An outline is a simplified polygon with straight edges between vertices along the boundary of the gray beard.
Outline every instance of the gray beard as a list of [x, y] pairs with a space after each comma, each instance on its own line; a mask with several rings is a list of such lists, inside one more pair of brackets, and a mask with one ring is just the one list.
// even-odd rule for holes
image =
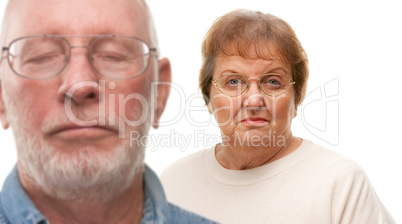
[[[144, 162], [145, 146], [129, 146], [129, 138], [121, 139], [121, 144], [111, 149], [97, 151], [93, 149], [86, 148], [82, 148], [68, 152], [64, 152], [48, 144], [43, 138], [40, 130], [36, 130], [31, 124], [30, 120], [34, 119], [29, 116], [28, 111], [16, 113], [17, 111], [15, 105], [8, 103], [7, 116], [13, 130], [17, 148], [19, 172], [25, 174], [29, 183], [35, 186], [49, 196], [55, 198], [62, 200], [75, 201], [108, 201], [117, 195], [126, 190], [132, 185], [136, 178], [143, 170]], [[146, 120], [137, 130], [141, 135], [148, 133], [150, 120]], [[68, 118], [64, 117], [46, 120], [44, 126], [51, 126], [59, 122], [63, 122]]]
[[128, 189], [133, 183], [137, 176], [143, 169], [144, 153], [144, 149], [135, 149], [125, 146], [121, 146], [111, 149], [106, 152], [96, 152], [84, 148], [67, 154], [59, 151], [50, 146], [44, 144], [36, 138], [27, 141], [26, 147], [18, 149], [19, 159], [19, 171], [27, 175], [30, 182], [51, 197], [71, 201], [108, 201], [118, 194]]

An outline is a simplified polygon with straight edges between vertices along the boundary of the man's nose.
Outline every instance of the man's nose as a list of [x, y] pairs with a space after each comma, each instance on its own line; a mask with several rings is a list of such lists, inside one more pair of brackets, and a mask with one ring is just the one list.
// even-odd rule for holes
[[87, 55], [87, 50], [84, 46], [82, 49], [75, 49], [71, 51], [71, 55], [68, 59], [68, 63], [63, 71], [60, 75], [62, 80], [62, 83], [59, 89], [58, 94], [60, 100], [64, 102], [65, 99], [70, 99], [76, 104], [84, 104], [97, 101], [99, 100], [99, 77], [97, 73], [91, 64], [90, 60]]

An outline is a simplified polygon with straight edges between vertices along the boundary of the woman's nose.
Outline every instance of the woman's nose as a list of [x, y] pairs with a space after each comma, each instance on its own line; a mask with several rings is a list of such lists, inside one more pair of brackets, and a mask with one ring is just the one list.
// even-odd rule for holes
[[259, 80], [255, 79], [249, 79], [249, 87], [244, 96], [244, 98], [243, 102], [244, 106], [250, 109], [256, 109], [260, 108], [264, 106], [264, 96], [260, 88], [259, 87]]

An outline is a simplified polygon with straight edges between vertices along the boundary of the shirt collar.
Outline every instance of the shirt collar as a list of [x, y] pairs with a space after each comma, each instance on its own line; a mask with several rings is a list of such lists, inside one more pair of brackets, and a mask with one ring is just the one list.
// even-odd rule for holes
[[171, 221], [169, 206], [161, 183], [159, 179], [155, 173], [145, 164], [143, 179], [144, 179], [144, 185], [145, 197], [143, 213], [143, 218], [141, 224], [160, 223], [170, 223], [170, 219]]
[[46, 224], [48, 223], [44, 216], [41, 214], [32, 202], [23, 189], [20, 182], [18, 174], [17, 166], [15, 166], [11, 173], [7, 178], [4, 183], [2, 192], [0, 195], [1, 204], [3, 205], [3, 209], [7, 217], [11, 223], [32, 224]]
[[[3, 209], [10, 223], [33, 224], [49, 224], [46, 219], [39, 211], [24, 191], [20, 182], [17, 167], [16, 165], [4, 183], [3, 189], [0, 195], [0, 202], [3, 206]], [[144, 169], [144, 190], [145, 194], [144, 200], [143, 215], [141, 224], [158, 223], [170, 223], [170, 219], [171, 221], [169, 206], [160, 181], [156, 174], [145, 164]]]

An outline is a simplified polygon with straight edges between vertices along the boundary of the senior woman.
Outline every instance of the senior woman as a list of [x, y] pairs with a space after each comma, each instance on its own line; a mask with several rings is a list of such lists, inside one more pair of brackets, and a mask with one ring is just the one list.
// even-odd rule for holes
[[292, 119], [297, 116], [297, 108], [301, 103], [305, 95], [308, 76], [307, 57], [293, 30], [285, 21], [272, 15], [254, 11], [238, 10], [229, 13], [218, 19], [209, 30], [202, 45], [203, 62], [200, 74], [200, 86], [210, 113], [215, 117], [222, 134], [222, 142], [214, 147], [198, 152], [178, 161], [164, 171], [161, 177], [169, 200], [174, 203], [222, 223], [315, 223], [356, 223], [360, 224], [379, 223], [395, 223], [377, 197], [367, 177], [360, 167], [351, 161], [308, 140], [293, 136], [291, 130]]

